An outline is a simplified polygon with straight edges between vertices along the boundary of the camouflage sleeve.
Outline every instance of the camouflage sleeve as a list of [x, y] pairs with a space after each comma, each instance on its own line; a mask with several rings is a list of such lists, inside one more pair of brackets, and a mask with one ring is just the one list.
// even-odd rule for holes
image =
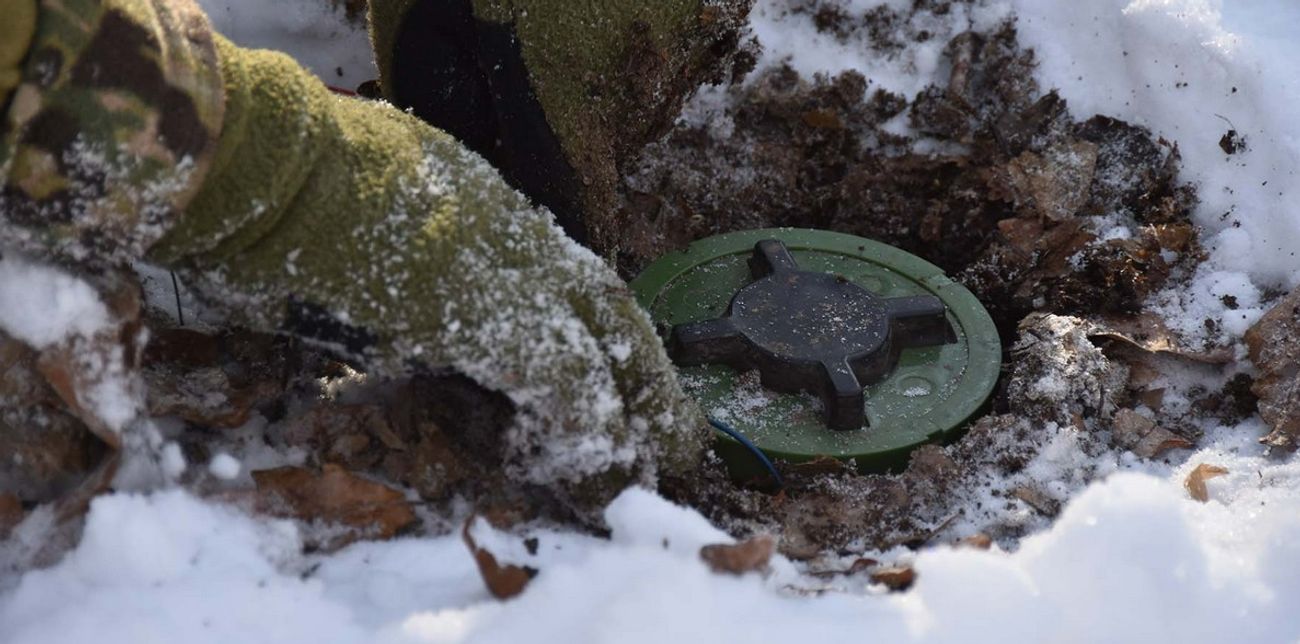
[[0, 0], [0, 15], [6, 18], [0, 24], [0, 111], [7, 105], [10, 94], [21, 79], [21, 67], [35, 30], [36, 12], [36, 0]]
[[0, 126], [0, 243], [90, 264], [118, 264], [139, 257], [174, 223], [201, 184], [215, 152], [222, 121], [224, 101], [213, 36], [207, 18], [191, 0], [0, 0], [0, 16], [22, 15], [24, 8], [35, 8], [34, 25], [20, 74]]

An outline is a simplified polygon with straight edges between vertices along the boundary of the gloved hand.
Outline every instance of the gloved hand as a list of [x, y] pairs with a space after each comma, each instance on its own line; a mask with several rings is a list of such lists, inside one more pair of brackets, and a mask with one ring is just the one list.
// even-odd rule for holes
[[[201, 186], [180, 215], [161, 207], [144, 213], [134, 206], [154, 193], [149, 182], [109, 176], [109, 193], [142, 196], [121, 212], [107, 202], [70, 234], [49, 235], [60, 202], [36, 199], [12, 183], [5, 188], [31, 205], [7, 232], [65, 255], [94, 255], [101, 246], [84, 242], [101, 229], [111, 230], [114, 253], [128, 255], [138, 246], [149, 246], [149, 259], [184, 272], [205, 298], [259, 328], [279, 328], [331, 345], [365, 360], [374, 372], [401, 373], [418, 366], [453, 367], [486, 387], [506, 394], [516, 407], [516, 420], [503, 442], [506, 470], [515, 478], [599, 503], [632, 481], [652, 482], [657, 473], [681, 473], [699, 464], [706, 427], [697, 409], [682, 392], [652, 326], [618, 278], [601, 260], [563, 235], [551, 217], [506, 185], [494, 169], [451, 137], [388, 105], [335, 96], [286, 55], [246, 50], [213, 35], [225, 100], [216, 111], [201, 91], [188, 94], [200, 114], [223, 113], [213, 154], [179, 160], [178, 167], [205, 167]], [[80, 127], [59, 151], [27, 145], [39, 117], [13, 119], [18, 159], [51, 154], [74, 159], [82, 148], [158, 135], [147, 120], [117, 119], [113, 128]], [[138, 15], [186, 15], [187, 0], [78, 0], [108, 9], [99, 24], [114, 25], [116, 41], [169, 22], [132, 23]], [[64, 44], [71, 60], [87, 52], [97, 53], [95, 83], [123, 84], [154, 58], [94, 49], [101, 39], [90, 33], [81, 48]], [[87, 96], [86, 80], [72, 74], [58, 87], [40, 92], [43, 114], [74, 109], [95, 124], [91, 103], [63, 104]], [[197, 68], [174, 65], [162, 79], [202, 79], [218, 71], [201, 67], [205, 57], [172, 54], [168, 61], [188, 61]], [[118, 148], [122, 164], [151, 151]], [[147, 105], [167, 92], [140, 91], [136, 97]], [[51, 37], [37, 28], [35, 52]], [[29, 169], [8, 179], [44, 175]], [[168, 133], [167, 140], [185, 141], [184, 132]], [[207, 149], [202, 140], [192, 146], [196, 153]], [[192, 118], [198, 136], [207, 131]], [[79, 176], [64, 182], [79, 187]]]

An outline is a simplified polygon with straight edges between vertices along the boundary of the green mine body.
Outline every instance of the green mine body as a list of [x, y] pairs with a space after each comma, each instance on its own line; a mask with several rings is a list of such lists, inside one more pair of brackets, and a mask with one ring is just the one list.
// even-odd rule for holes
[[[760, 383], [759, 371], [744, 371], [725, 364], [694, 364], [698, 360], [679, 360], [681, 381], [708, 415], [734, 427], [770, 457], [796, 463], [829, 456], [854, 465], [861, 472], [897, 471], [906, 465], [910, 451], [925, 443], [953, 441], [988, 401], [1000, 372], [1001, 346], [994, 324], [985, 309], [967, 289], [947, 278], [939, 268], [907, 252], [867, 239], [828, 231], [782, 228], [724, 234], [696, 242], [684, 251], [671, 253], [656, 261], [631, 283], [635, 295], [665, 336], [678, 343], [682, 329], [696, 328], [737, 313], [734, 308], [744, 303], [737, 293], [756, 281], [756, 245], [780, 243], [808, 282], [827, 274], [877, 295], [882, 302], [934, 302], [941, 326], [946, 315], [947, 337], [927, 346], [908, 345], [892, 350], [889, 367], [864, 379], [863, 403], [857, 405], [856, 417], [866, 420], [861, 426], [847, 427], [827, 411], [834, 400], [815, 394], [816, 388], [778, 391]], [[764, 470], [754, 455], [734, 439], [719, 436], [715, 449], [739, 480], [764, 476]], [[765, 364], [761, 382], [780, 382], [786, 370]], [[876, 323], [865, 318], [847, 323], [849, 328]], [[790, 319], [776, 321], [788, 327]]]

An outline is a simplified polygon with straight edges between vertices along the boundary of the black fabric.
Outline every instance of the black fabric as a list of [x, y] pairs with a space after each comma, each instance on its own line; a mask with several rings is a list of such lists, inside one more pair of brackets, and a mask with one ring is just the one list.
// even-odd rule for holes
[[368, 329], [350, 325], [341, 321], [324, 307], [292, 297], [288, 303], [287, 317], [282, 330], [301, 338], [343, 350], [349, 358], [362, 358], [378, 343], [378, 337]]
[[470, 0], [421, 0], [408, 13], [395, 40], [392, 65], [394, 102], [434, 126], [447, 131], [493, 164], [511, 185], [553, 212], [563, 229], [578, 242], [587, 241], [581, 211], [578, 179], [532, 88], [513, 25], [484, 22], [475, 18]]

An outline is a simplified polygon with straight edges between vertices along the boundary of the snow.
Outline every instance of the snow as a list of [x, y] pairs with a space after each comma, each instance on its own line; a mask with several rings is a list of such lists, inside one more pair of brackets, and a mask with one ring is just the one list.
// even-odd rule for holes
[[[1075, 115], [1108, 114], [1146, 126], [1180, 147], [1184, 177], [1198, 184], [1201, 203], [1193, 216], [1202, 228], [1212, 257], [1200, 270], [1188, 292], [1165, 292], [1162, 310], [1175, 318], [1179, 330], [1192, 335], [1204, 334], [1203, 319], [1219, 320], [1230, 338], [1238, 338], [1260, 314], [1258, 288], [1292, 288], [1300, 283], [1300, 265], [1293, 242], [1300, 233], [1300, 219], [1293, 208], [1300, 191], [1300, 133], [1295, 124], [1293, 107], [1300, 98], [1300, 83], [1293, 66], [1300, 49], [1292, 32], [1300, 22], [1300, 4], [1285, 1], [1223, 2], [1216, 0], [1103, 0], [1090, 2], [1016, 0], [1015, 5], [1021, 42], [1034, 47], [1039, 55], [1038, 81], [1048, 87], [1057, 87]], [[1218, 142], [1231, 128], [1245, 138], [1246, 150], [1227, 156]], [[1235, 311], [1220, 301], [1226, 284], [1252, 301]]]
[[73, 336], [88, 338], [110, 327], [110, 314], [94, 289], [82, 280], [55, 267], [33, 263], [9, 252], [0, 261], [0, 330], [37, 348], [47, 348]]
[[[918, 584], [907, 594], [850, 594], [832, 588], [815, 600], [804, 595], [823, 589], [796, 575], [788, 562], [777, 559], [768, 575], [722, 576], [710, 572], [697, 556], [701, 545], [731, 541], [696, 514], [636, 488], [621, 495], [606, 512], [613, 533], [610, 540], [539, 530], [537, 556], [516, 548], [514, 560], [541, 570], [523, 596], [503, 604], [488, 597], [459, 536], [358, 544], [331, 556], [304, 557], [296, 528], [287, 522], [259, 520], [175, 490], [145, 495], [119, 494], [95, 500], [82, 543], [57, 566], [25, 575], [17, 587], [0, 601], [0, 642], [25, 643], [184, 641], [189, 642], [621, 642], [782, 642], [811, 637], [828, 642], [859, 642], [866, 632], [879, 641], [918, 642], [1091, 641], [1284, 642], [1300, 637], [1300, 624], [1288, 599], [1300, 590], [1300, 515], [1283, 510], [1300, 502], [1300, 465], [1275, 468], [1265, 481], [1224, 455], [1233, 474], [1210, 482], [1210, 503], [1191, 502], [1170, 480], [1125, 473], [1093, 486], [1069, 504], [1052, 530], [1026, 540], [1016, 553], [943, 547], [917, 555]], [[479, 524], [476, 537], [500, 555], [513, 538]]]
[[216, 455], [210, 460], [208, 467], [209, 472], [214, 476], [223, 480], [231, 480], [236, 478], [241, 472], [241, 462], [229, 454], [223, 452]]
[[199, 0], [199, 4], [209, 17], [216, 30], [243, 47], [276, 49], [290, 54], [301, 64], [311, 70], [332, 86], [353, 90], [364, 81], [378, 78], [378, 72], [371, 55], [367, 32], [347, 20], [341, 0], [277, 0], [270, 2], [239, 0]]
[[96, 351], [97, 336], [114, 333], [116, 322], [94, 288], [82, 279], [55, 266], [31, 260], [9, 251], [0, 258], [0, 330], [38, 349], [72, 347], [76, 355], [77, 365], [88, 374], [77, 392], [79, 403], [91, 411], [110, 431], [121, 432], [135, 419], [140, 408], [139, 389], [119, 347]]
[[[534, 527], [538, 554], [529, 554], [520, 537], [475, 524], [475, 539], [504, 558], [542, 571], [523, 595], [504, 604], [489, 597], [459, 535], [361, 543], [330, 555], [303, 554], [303, 536], [292, 523], [262, 518], [179, 490], [112, 494], [95, 500], [80, 544], [53, 567], [0, 578], [0, 641], [6, 644], [84, 642], [586, 642], [839, 641], [958, 642], [1055, 641], [1295, 642], [1300, 634], [1294, 599], [1300, 584], [1300, 461], [1267, 455], [1253, 440], [1263, 432], [1257, 417], [1235, 427], [1208, 426], [1200, 449], [1169, 462], [1143, 462], [1116, 452], [1086, 455], [1072, 427], [1043, 427], [1045, 447], [1026, 467], [1024, 479], [1074, 495], [1053, 525], [1021, 541], [1015, 551], [938, 547], [915, 554], [918, 582], [908, 593], [888, 594], [859, 580], [817, 580], [778, 558], [767, 575], [719, 576], [698, 560], [699, 546], [732, 540], [698, 514], [634, 487], [605, 510], [610, 539]], [[1077, 117], [1102, 112], [1146, 125], [1180, 146], [1186, 176], [1202, 186], [1197, 222], [1206, 228], [1211, 257], [1188, 289], [1163, 294], [1157, 304], [1188, 332], [1212, 316], [1237, 338], [1268, 305], [1267, 290], [1300, 284], [1300, 271], [1288, 245], [1300, 230], [1300, 217], [1291, 211], [1300, 151], [1300, 127], [1289, 117], [1300, 87], [1288, 66], [1300, 52], [1291, 31], [1300, 21], [1300, 5], [1282, 0], [1224, 3], [1207, 0], [1018, 0], [957, 7], [949, 17], [923, 16], [906, 29], [934, 29], [932, 44], [880, 57], [867, 48], [816, 33], [807, 14], [785, 14], [778, 0], [760, 0], [753, 16], [755, 32], [767, 47], [763, 64], [786, 59], [804, 75], [859, 69], [876, 85], [911, 94], [942, 73], [938, 52], [948, 35], [1016, 13], [1023, 41], [1039, 50], [1041, 84], [1060, 88]], [[202, 0], [218, 28], [242, 43], [284, 47], [337, 85], [371, 78], [363, 34], [321, 0]], [[108, 313], [88, 286], [56, 270], [7, 256], [0, 263], [0, 328], [40, 347], [105, 327]], [[217, 453], [206, 466], [219, 480], [238, 480], [281, 455]], [[1182, 488], [1186, 475], [1201, 462], [1225, 466], [1231, 474], [1208, 482], [1210, 502], [1193, 502]], [[27, 548], [52, 517], [38, 509], [0, 551]], [[841, 0], [843, 10], [856, 16], [882, 5], [906, 7], [906, 0]], [[1225, 156], [1217, 142], [1230, 126], [1246, 137], [1247, 151]], [[163, 450], [163, 469], [177, 474], [185, 459], [173, 443]], [[1169, 405], [1186, 404], [1175, 385], [1194, 376], [1170, 374]], [[1080, 470], [1113, 474], [1085, 488]], [[578, 459], [611, 446], [568, 446]], [[626, 347], [617, 341], [602, 349], [621, 361]]]
[[[784, 62], [807, 79], [821, 73], [831, 77], [848, 70], [857, 70], [870, 80], [869, 93], [882, 89], [910, 97], [947, 74], [946, 64], [942, 62], [942, 53], [950, 39], [968, 28], [987, 29], [1008, 15], [1008, 7], [999, 4], [970, 6], [953, 2], [942, 15], [930, 10], [920, 10], [898, 29], [908, 37], [923, 31], [932, 34], [925, 42], [898, 49], [885, 42], [864, 42], [841, 38], [817, 30], [812, 12], [792, 8], [801, 5], [783, 0], [758, 0], [750, 16], [753, 33], [764, 47], [758, 66], [762, 68]], [[880, 7], [905, 12], [913, 3], [907, 0], [847, 0], [839, 3], [825, 3], [839, 6], [846, 13], [855, 17]]]

